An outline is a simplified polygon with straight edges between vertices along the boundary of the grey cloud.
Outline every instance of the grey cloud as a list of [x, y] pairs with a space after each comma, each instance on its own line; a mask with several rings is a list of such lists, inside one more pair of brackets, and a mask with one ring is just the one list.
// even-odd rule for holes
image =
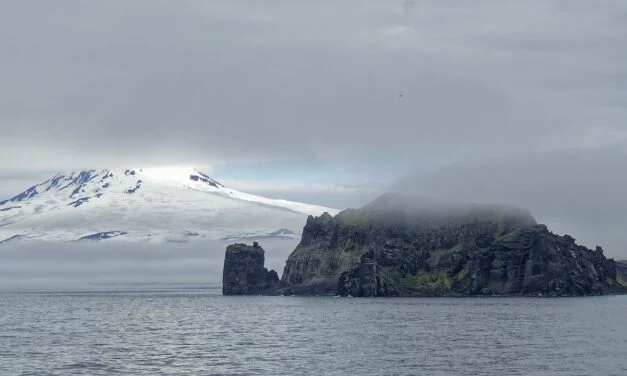
[[291, 200], [301, 202], [315, 203], [321, 205], [333, 208], [358, 208], [366, 204], [385, 192], [385, 187], [377, 187], [377, 189], [367, 189], [345, 192], [311, 192], [295, 190], [289, 191], [257, 190], [255, 189], [247, 191], [249, 192], [271, 198]]
[[423, 172], [409, 175], [393, 189], [414, 195], [452, 201], [486, 203], [513, 204], [530, 209], [538, 221], [546, 224], [557, 233], [569, 233], [589, 247], [597, 245], [603, 246], [607, 254], [619, 258], [627, 258], [627, 237], [624, 231], [627, 226], [627, 203], [625, 199], [627, 188], [627, 154], [621, 149], [541, 153], [534, 156], [489, 162], [481, 161], [462, 163], [438, 169], [430, 173]]
[[[620, 128], [626, 112], [615, 105], [615, 89], [624, 87], [625, 23], [621, 21], [627, 6], [616, 2], [595, 3], [593, 11], [584, 3], [535, 1], [523, 3], [481, 2], [394, 2], [364, 1], [352, 3], [330, 1], [250, 2], [156, 1], [60, 2], [28, 1], [5, 3], [0, 18], [1, 51], [0, 78], [1, 167], [52, 168], [136, 163], [153, 164], [242, 159], [297, 159], [309, 162], [341, 160], [418, 160], [429, 154], [431, 159], [532, 151], [542, 148], [579, 147], [599, 118], [608, 130]], [[566, 141], [555, 137], [563, 132], [572, 134]], [[601, 143], [612, 137], [600, 135]]]
[[0, 169], [0, 201], [14, 196], [18, 193], [20, 193], [27, 188], [40, 183], [44, 180], [54, 175], [57, 171], [42, 171], [24, 170], [13, 168], [4, 170]]
[[[220, 1], [29, 1], [4, 2], [0, 16], [0, 170], [54, 170], [124, 165], [233, 162], [247, 160], [377, 164], [403, 166], [414, 164], [423, 172], [451, 163], [456, 165], [422, 177], [423, 193], [471, 200], [498, 200], [530, 207], [539, 218], [590, 243], [602, 243], [610, 252], [626, 255], [621, 230], [623, 155], [617, 152], [627, 146], [625, 94], [627, 87], [627, 3], [615, 1], [436, 1]], [[352, 207], [367, 198], [315, 197], [324, 203], [339, 200]]]
[[[0, 245], [0, 290], [17, 289], [39, 289], [56, 288], [89, 289], [128, 286], [143, 284], [154, 284], [162, 286], [181, 284], [204, 286], [221, 286], [223, 259], [227, 242], [211, 241], [198, 241], [184, 244], [163, 244], [104, 242], [58, 243], [32, 242], [23, 244], [11, 243]], [[298, 240], [285, 240], [263, 239], [259, 241], [266, 251], [266, 266], [275, 269], [280, 275], [288, 255], [296, 246]]]

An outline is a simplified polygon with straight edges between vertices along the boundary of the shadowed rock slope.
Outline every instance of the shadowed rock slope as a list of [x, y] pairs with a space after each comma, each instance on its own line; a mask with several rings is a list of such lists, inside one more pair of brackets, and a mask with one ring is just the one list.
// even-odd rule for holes
[[546, 226], [538, 224], [527, 210], [514, 207], [500, 206], [443, 204], [426, 200], [418, 200], [387, 193], [361, 209], [344, 211], [334, 217], [326, 213], [319, 217], [309, 217], [303, 231], [301, 242], [287, 260], [281, 282], [281, 290], [286, 294], [309, 295], [398, 296], [513, 295], [576, 296], [627, 292], [627, 284], [624, 277], [627, 266], [605, 258], [600, 247], [592, 250], [576, 244], [575, 239], [567, 235], [559, 236], [549, 231]]
[[621, 260], [623, 261], [618, 261], [616, 262], [617, 268], [617, 282], [622, 286], [627, 286], [627, 260]]
[[273, 270], [268, 271], [264, 266], [265, 258], [265, 251], [256, 242], [251, 246], [237, 243], [227, 247], [223, 271], [223, 295], [262, 295], [276, 293], [279, 286], [279, 281], [278, 274]]

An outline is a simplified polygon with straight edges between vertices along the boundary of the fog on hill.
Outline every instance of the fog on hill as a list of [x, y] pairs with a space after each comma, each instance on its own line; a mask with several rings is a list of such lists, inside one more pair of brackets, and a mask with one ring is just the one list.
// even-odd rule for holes
[[408, 175], [390, 189], [422, 199], [427, 198], [433, 201], [515, 205], [529, 210], [539, 223], [543, 223], [556, 233], [572, 235], [581, 243], [589, 247], [600, 245], [604, 248], [608, 257], [623, 259], [627, 257], [627, 239], [623, 233], [627, 225], [627, 202], [624, 198], [627, 187], [627, 167], [623, 153], [590, 151], [574, 153], [541, 153], [532, 158], [511, 159], [478, 163], [462, 163], [441, 168], [428, 173], [418, 172]]

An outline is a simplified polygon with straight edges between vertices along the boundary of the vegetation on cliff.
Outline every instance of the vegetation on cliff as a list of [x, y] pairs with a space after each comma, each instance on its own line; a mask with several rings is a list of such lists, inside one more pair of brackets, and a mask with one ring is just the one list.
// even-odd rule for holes
[[620, 261], [616, 262], [617, 275], [616, 282], [620, 285], [625, 288], [627, 288], [627, 261]]
[[433, 296], [499, 294], [563, 296], [604, 294], [625, 291], [625, 278], [616, 262], [606, 259], [600, 246], [593, 250], [576, 244], [575, 239], [567, 235], [559, 236], [550, 232], [545, 225], [538, 225], [528, 210], [505, 206], [465, 205], [444, 204], [423, 200], [412, 200], [403, 196], [386, 194], [360, 209], [345, 210], [333, 218], [326, 213], [319, 217], [309, 217], [303, 232], [301, 242], [287, 260], [281, 283], [286, 293], [299, 294], [334, 294], [358, 296]]

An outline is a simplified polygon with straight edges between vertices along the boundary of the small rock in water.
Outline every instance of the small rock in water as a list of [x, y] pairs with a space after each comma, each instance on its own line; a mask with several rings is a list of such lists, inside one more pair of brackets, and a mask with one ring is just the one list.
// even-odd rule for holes
[[264, 251], [257, 242], [254, 242], [252, 247], [245, 244], [233, 244], [228, 246], [226, 251], [223, 272], [223, 295], [273, 295], [278, 294], [279, 281], [278, 274], [273, 270], [268, 271], [264, 266], [265, 258]]

